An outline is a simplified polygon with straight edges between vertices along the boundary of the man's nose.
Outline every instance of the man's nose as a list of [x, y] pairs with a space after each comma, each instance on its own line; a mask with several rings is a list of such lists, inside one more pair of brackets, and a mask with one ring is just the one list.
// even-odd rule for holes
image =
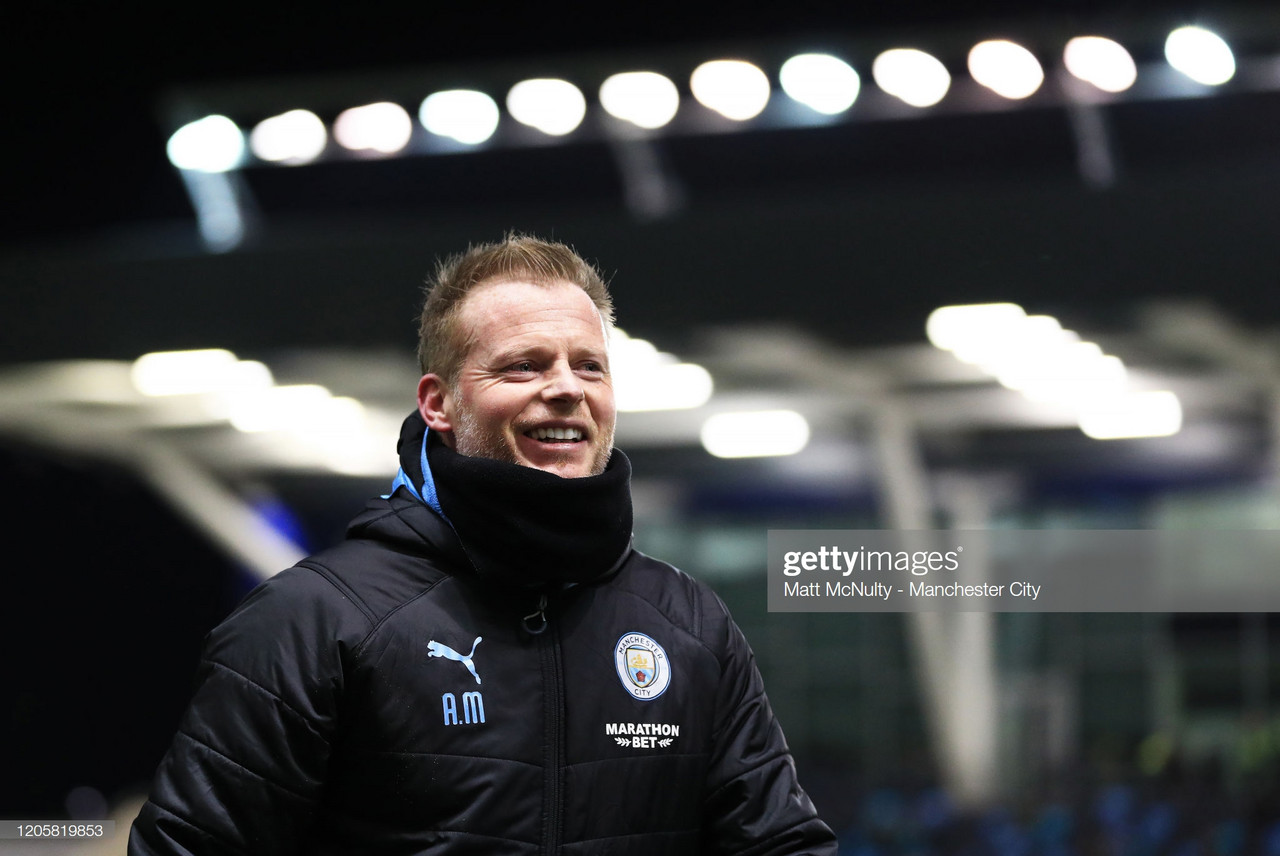
[[546, 382], [543, 391], [544, 400], [576, 403], [585, 397], [585, 389], [582, 379], [578, 377], [569, 364], [565, 362], [558, 362], [548, 370]]

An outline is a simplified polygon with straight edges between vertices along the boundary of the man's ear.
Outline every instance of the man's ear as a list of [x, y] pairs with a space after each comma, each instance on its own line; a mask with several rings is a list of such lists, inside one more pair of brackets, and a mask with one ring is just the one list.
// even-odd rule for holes
[[418, 410], [427, 426], [433, 431], [441, 434], [447, 445], [451, 445], [453, 425], [452, 395], [441, 377], [433, 373], [424, 375], [420, 380], [417, 392]]

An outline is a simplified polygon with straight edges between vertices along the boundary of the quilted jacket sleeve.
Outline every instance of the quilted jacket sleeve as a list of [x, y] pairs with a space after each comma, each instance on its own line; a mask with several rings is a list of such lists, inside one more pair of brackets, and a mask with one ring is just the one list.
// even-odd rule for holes
[[363, 630], [364, 615], [325, 578], [310, 570], [294, 567], [260, 586], [206, 640], [195, 694], [154, 782], [152, 792], [130, 832], [129, 856], [160, 854], [281, 854], [297, 852], [309, 832], [322, 793], [343, 687], [344, 662], [350, 639]]
[[713, 650], [719, 653], [722, 669], [715, 700], [714, 745], [704, 811], [704, 852], [758, 856], [797, 856], [801, 854], [836, 854], [836, 840], [830, 829], [818, 818], [813, 804], [798, 783], [794, 763], [781, 728], [773, 715], [750, 646], [720, 600], [708, 592], [711, 601], [704, 631]]

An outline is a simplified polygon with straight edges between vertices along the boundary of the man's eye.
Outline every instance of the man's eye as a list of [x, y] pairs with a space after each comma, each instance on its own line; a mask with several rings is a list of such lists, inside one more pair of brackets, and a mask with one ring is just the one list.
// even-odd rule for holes
[[529, 372], [534, 370], [534, 364], [530, 361], [521, 361], [511, 365], [508, 369], [509, 371], [518, 372]]

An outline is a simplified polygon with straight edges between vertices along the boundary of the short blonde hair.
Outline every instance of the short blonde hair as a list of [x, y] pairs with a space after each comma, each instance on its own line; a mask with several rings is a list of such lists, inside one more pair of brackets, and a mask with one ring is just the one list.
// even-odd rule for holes
[[510, 233], [498, 242], [471, 246], [463, 253], [452, 256], [438, 264], [434, 277], [428, 282], [419, 327], [418, 359], [423, 374], [437, 373], [451, 388], [455, 383], [470, 344], [458, 328], [457, 319], [468, 295], [479, 286], [492, 283], [519, 281], [548, 286], [560, 282], [578, 285], [591, 299], [606, 325], [613, 322], [613, 305], [607, 286], [597, 268], [565, 244], [547, 241], [532, 236]]

